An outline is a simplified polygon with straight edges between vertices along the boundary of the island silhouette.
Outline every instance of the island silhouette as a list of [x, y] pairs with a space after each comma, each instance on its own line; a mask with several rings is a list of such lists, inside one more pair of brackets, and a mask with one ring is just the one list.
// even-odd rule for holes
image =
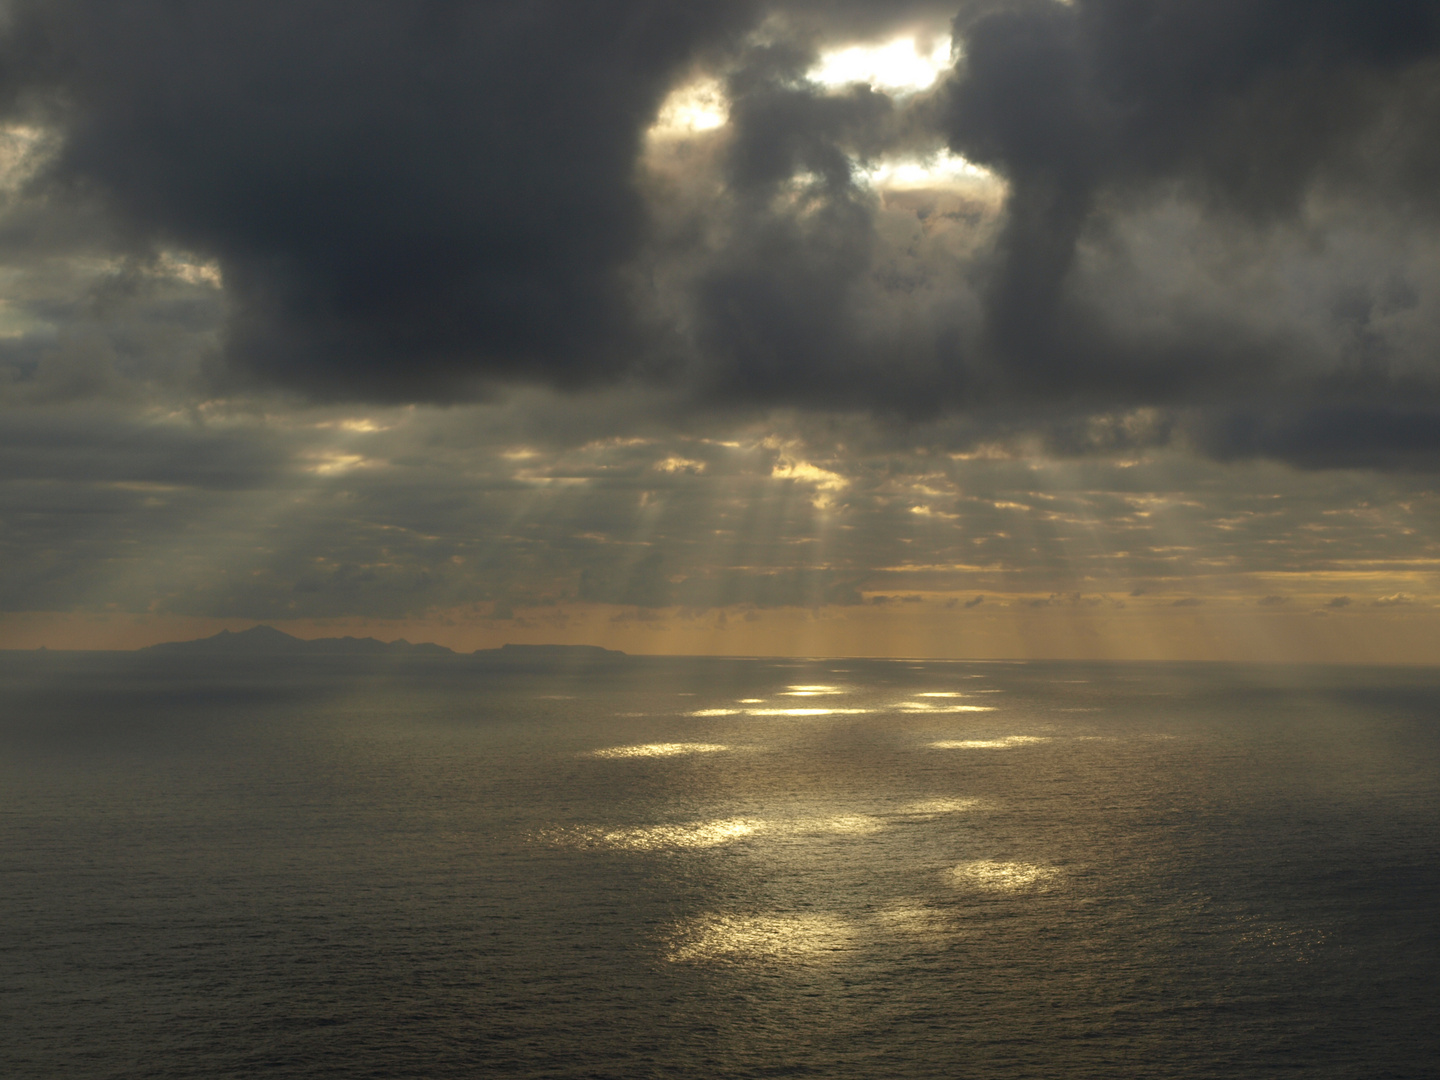
[[138, 650], [143, 653], [214, 657], [370, 656], [411, 657], [453, 657], [466, 656], [510, 662], [530, 663], [614, 660], [626, 657], [624, 652], [591, 645], [541, 644], [507, 644], [499, 648], [476, 650], [469, 654], [457, 653], [448, 647], [429, 642], [413, 643], [403, 638], [387, 642], [371, 637], [359, 638], [352, 636], [309, 639], [299, 638], [263, 623], [242, 631], [225, 630], [206, 638], [155, 644]]

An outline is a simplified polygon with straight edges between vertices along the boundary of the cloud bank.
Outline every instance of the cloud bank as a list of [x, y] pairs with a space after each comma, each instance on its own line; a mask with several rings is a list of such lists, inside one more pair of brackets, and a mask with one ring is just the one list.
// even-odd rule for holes
[[[679, 410], [788, 406], [913, 418], [969, 414], [993, 426], [1042, 430], [1059, 447], [1079, 418], [1151, 407], [1164, 415], [1142, 435], [1224, 458], [1274, 456], [1310, 465], [1430, 466], [1440, 443], [1437, 397], [1437, 155], [1432, 137], [1440, 114], [1440, 7], [1428, 1], [971, 0], [958, 4], [431, 2], [292, 0], [248, 4], [13, 0], [3, 33], [4, 106], [15, 130], [44, 131], [47, 156], [25, 181], [32, 216], [11, 224], [36, 244], [63, 207], [133, 259], [178, 247], [217, 269], [227, 304], [216, 338], [226, 377], [298, 390], [316, 399], [390, 402], [468, 400], [513, 383], [637, 383], [668, 388]], [[928, 56], [953, 35], [949, 65], [925, 87], [825, 80], [823, 57], [907, 37]], [[713, 88], [714, 121], [662, 131], [666, 103], [702, 82]], [[963, 184], [933, 168], [941, 159], [973, 168]], [[919, 164], [919, 180], [894, 182], [903, 163]]]

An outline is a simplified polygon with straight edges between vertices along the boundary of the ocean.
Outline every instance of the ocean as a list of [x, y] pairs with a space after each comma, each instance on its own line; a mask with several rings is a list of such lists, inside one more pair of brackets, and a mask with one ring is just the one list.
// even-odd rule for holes
[[899, 1077], [1437, 1077], [1440, 1062], [1440, 670], [1411, 668], [655, 658], [502, 664], [457, 657], [220, 658], [149, 654], [3, 653], [0, 669], [0, 1077], [256, 1077]]

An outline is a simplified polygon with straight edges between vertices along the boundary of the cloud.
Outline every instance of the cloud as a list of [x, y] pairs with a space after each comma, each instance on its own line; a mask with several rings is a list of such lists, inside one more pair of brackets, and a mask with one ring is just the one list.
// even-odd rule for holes
[[[0, 607], [287, 619], [451, 617], [501, 628], [606, 606], [678, 625], [761, 620], [764, 626], [927, 623], [952, 636], [967, 609], [1080, 631], [1129, 605], [1124, 618], [1185, 621], [1201, 596], [1216, 626], [1244, 608], [1318, 607], [1339, 634], [1410, 600], [1437, 528], [1433, 473], [1440, 464], [1440, 53], [1432, 4], [1078, 0], [875, 4], [854, 0], [762, 0], [705, 4], [260, 0], [241, 9], [206, 3], [11, 0], [0, 43]], [[854, 45], [942, 59], [954, 34], [953, 67], [922, 88], [814, 77]], [[711, 111], [689, 128], [674, 119], [698, 101]]]
[[[0, 43], [0, 95], [17, 164], [0, 249], [26, 257], [87, 247], [140, 268], [189, 254], [191, 308], [135, 307], [129, 332], [199, 345], [174, 370], [230, 393], [278, 385], [320, 400], [407, 402], [481, 398], [513, 385], [658, 387], [647, 420], [682, 425], [700, 414], [750, 415], [772, 407], [863, 413], [906, 424], [957, 415], [971, 424], [971, 444], [1036, 435], [1052, 452], [1075, 456], [1177, 445], [1224, 460], [1272, 457], [1315, 468], [1433, 469], [1440, 459], [1439, 157], [1432, 146], [1440, 81], [1440, 19], [1428, 2], [1166, 0], [1137, 11], [1123, 0], [1032, 0], [876, 5], [781, 0], [657, 6], [633, 0], [418, 5], [320, 0], [178, 7], [158, 1], [15, 0]], [[47, 343], [36, 327], [74, 324], [51, 295], [16, 306], [24, 331], [0, 348], [33, 396], [101, 396], [130, 355], [110, 323], [83, 346]], [[921, 91], [812, 80], [823, 55], [908, 34], [927, 56], [949, 27], [957, 45], [954, 71]], [[665, 139], [648, 133], [668, 95], [699, 80], [722, 98], [721, 121]], [[969, 179], [924, 170], [948, 153]], [[885, 181], [907, 162], [921, 182]]]
[[1402, 468], [1433, 469], [1440, 461], [1440, 411], [1377, 403], [1369, 405], [1316, 405], [1307, 409], [1254, 410], [1245, 407], [1203, 417], [1188, 427], [1187, 433], [1199, 448], [1220, 460], [1275, 457], [1309, 468], [1364, 467], [1385, 469]]
[[644, 211], [632, 180], [642, 132], [670, 84], [699, 50], [723, 40], [749, 21], [749, 4], [657, 5], [621, 0], [576, 5], [553, 2], [407, 5], [371, 0], [264, 0], [238, 8], [141, 0], [122, 9], [97, 0], [13, 4], [2, 52], [11, 111], [58, 125], [65, 141], [45, 180], [58, 189], [95, 191], [139, 236], [177, 240], [219, 260], [234, 308], [227, 329], [229, 357], [243, 370], [326, 397], [425, 399], [449, 394], [481, 375], [583, 382], [612, 372], [635, 341], [617, 270], [639, 243]]
[[[854, 576], [845, 576], [829, 570], [786, 569], [769, 572], [746, 570], [697, 568], [697, 572], [686, 578], [675, 588], [676, 601], [690, 608], [703, 609], [740, 605], [763, 608], [774, 607], [817, 607], [827, 605], [852, 606], [864, 603]], [[872, 597], [872, 603], [885, 601]]]
[[[15, 611], [88, 609], [257, 619], [420, 618], [439, 612], [462, 623], [496, 627], [506, 611], [533, 624], [592, 604], [647, 611], [727, 612], [737, 628], [745, 611], [801, 610], [841, 622], [876, 617], [888, 624], [923, 622], [943, 637], [965, 604], [1042, 619], [1109, 612], [1103, 598], [1148, 588], [1147, 610], [1162, 619], [1177, 596], [1204, 596], [1218, 619], [1284, 581], [1296, 597], [1353, 589], [1347, 568], [1362, 567], [1364, 598], [1343, 612], [1351, 620], [1385, 615], [1371, 600], [1409, 592], [1440, 512], [1427, 476], [1305, 472], [1259, 463], [1237, 468], [1169, 452], [1149, 460], [1091, 458], [1079, 461], [915, 453], [890, 426], [794, 414], [736, 428], [698, 417], [696, 430], [635, 435], [634, 403], [626, 396], [533, 394], [508, 402], [439, 408], [300, 407], [273, 400], [254, 408], [154, 409], [124, 394], [107, 403], [69, 401], [0, 410], [1, 609]], [[818, 463], [845, 483], [844, 505], [817, 507], [808, 487], [774, 473], [781, 454]], [[869, 603], [875, 596], [956, 598], [956, 603]], [[705, 469], [655, 470], [671, 456], [705, 463]], [[921, 491], [931, 517], [911, 512]]]
[[[999, 347], [1023, 365], [1050, 365], [1061, 357], [1059, 334], [1083, 327], [1083, 318], [1063, 305], [1062, 290], [1083, 228], [1106, 196], [1160, 183], [1176, 183], [1207, 203], [1256, 221], [1294, 214], [1315, 180], [1350, 169], [1364, 133], [1384, 117], [1403, 144], [1400, 154], [1424, 154], [1419, 137], [1427, 114], [1411, 112], [1412, 79], [1427, 82], [1440, 39], [1440, 20], [1432, 4], [1411, 0], [1380, 8], [1349, 0], [1297, 7], [1279, 0], [1236, 6], [1184, 0], [1149, 6], [1146, 18], [1121, 0], [1024, 0], [1008, 4], [971, 0], [955, 21], [966, 52], [951, 90], [947, 122], [953, 149], [1003, 173], [1013, 184], [999, 270], [991, 286], [990, 331]], [[1383, 178], [1431, 201], [1435, 192], [1411, 188], [1414, 176], [1398, 169]]]
[[1401, 592], [1378, 598], [1373, 602], [1374, 606], [1383, 607], [1407, 605], [1414, 603], [1414, 597], [1409, 594]]
[[[1078, 592], [1073, 592], [1066, 594], [1053, 593], [1046, 597], [1029, 598], [1020, 602], [1024, 605], [1034, 608], [1065, 607], [1074, 608], [1093, 608], [1101, 606], [1104, 602], [1103, 598], [1096, 596], [1086, 596]], [[967, 606], [975, 606], [974, 602], [970, 602]]]

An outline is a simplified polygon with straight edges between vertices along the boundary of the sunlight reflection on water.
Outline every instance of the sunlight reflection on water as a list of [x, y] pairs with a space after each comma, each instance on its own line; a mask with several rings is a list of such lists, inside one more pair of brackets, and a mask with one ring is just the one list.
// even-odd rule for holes
[[896, 706], [899, 711], [907, 713], [933, 713], [940, 714], [947, 713], [986, 712], [995, 711], [994, 706], [964, 705], [939, 705], [915, 701], [905, 701]]
[[597, 827], [580, 827], [543, 830], [534, 834], [534, 839], [563, 846], [584, 848], [605, 847], [621, 850], [648, 851], [671, 849], [697, 849], [713, 847], [750, 835], [764, 826], [763, 822], [740, 818], [682, 824], [673, 824], [617, 829]]
[[858, 918], [842, 916], [832, 912], [749, 915], [710, 913], [679, 922], [660, 934], [664, 958], [671, 962], [751, 964], [777, 963], [798, 964], [840, 960], [866, 943], [907, 941], [942, 946], [957, 935], [953, 922], [938, 911], [925, 905], [904, 902], [885, 906]]
[[753, 716], [779, 716], [800, 717], [830, 715], [866, 715], [876, 710], [860, 708], [791, 708], [789, 709], [754, 709], [746, 710], [747, 714]]
[[878, 832], [886, 826], [880, 819], [865, 814], [850, 814], [827, 817], [802, 818], [787, 822], [773, 822], [768, 826], [771, 831], [783, 835], [846, 834], [858, 835]]
[[731, 748], [725, 745], [704, 743], [656, 743], [649, 744], [615, 747], [592, 751], [590, 756], [605, 758], [669, 757], [689, 754], [710, 753], [725, 751]]
[[831, 914], [807, 913], [803, 914], [742, 917], [722, 915], [703, 916], [680, 925], [670, 937], [665, 955], [672, 962], [731, 960], [757, 960], [788, 961], [807, 960], [853, 948], [856, 936], [854, 927], [849, 921]]
[[[464, 657], [390, 671], [245, 663], [194, 669], [189, 657], [10, 654], [0, 668], [0, 851], [10, 872], [0, 893], [0, 984], [8, 988], [0, 1076], [130, 1076], [142, 1072], [277, 1075], [575, 1076], [769, 1076], [1109, 1080], [1124, 1074], [1275, 1080], [1276, 1075], [1420, 1077], [1435, 1073], [1434, 950], [1440, 678], [1434, 671], [990, 664], [996, 716], [945, 716], [935, 709], [976, 702], [971, 666], [853, 661], [843, 697], [777, 698], [785, 677], [821, 678], [827, 665], [645, 659], [572, 673], [475, 671]], [[754, 718], [744, 710], [828, 703], [871, 714]], [[686, 718], [707, 706], [729, 706], [724, 720]], [[1094, 673], [1091, 686], [1064, 687], [1053, 680]]]
[[936, 798], [938, 799], [923, 800], [912, 803], [907, 806], [904, 812], [913, 815], [930, 815], [961, 812], [979, 807], [980, 800], [973, 798]]
[[[543, 830], [532, 835], [534, 839], [563, 846], [588, 848], [599, 847], [633, 851], [655, 851], [711, 848], [738, 840], [758, 837], [775, 838], [811, 837], [826, 835], [855, 836], [878, 833], [887, 826], [882, 818], [864, 814], [806, 816], [784, 819], [733, 818], [678, 824], [663, 824], [616, 829], [597, 826], [586, 826]], [[913, 813], [942, 813], [954, 808], [955, 800], [936, 800], [924, 806], [946, 805], [946, 810], [929, 809]]]
[[956, 867], [952, 873], [959, 882], [989, 890], [1002, 891], [1022, 889], [1045, 884], [1057, 876], [1059, 871], [1054, 868], [1025, 863], [979, 860], [966, 863]]
[[690, 717], [707, 718], [743, 715], [761, 717], [804, 717], [834, 715], [867, 715], [877, 710], [860, 708], [805, 707], [803, 708], [750, 708], [746, 709], [718, 708], [695, 710], [684, 714]]

